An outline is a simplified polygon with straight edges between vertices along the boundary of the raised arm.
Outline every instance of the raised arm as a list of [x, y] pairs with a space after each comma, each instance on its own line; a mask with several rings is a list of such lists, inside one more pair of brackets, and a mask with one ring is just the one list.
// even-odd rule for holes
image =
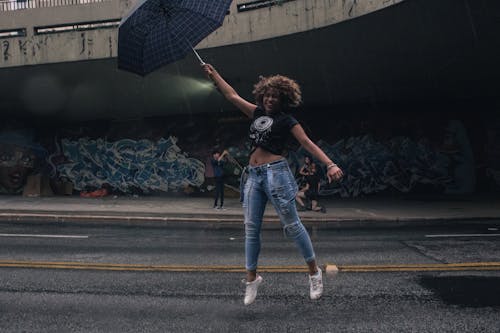
[[296, 124], [291, 130], [292, 134], [297, 140], [308, 152], [314, 156], [321, 162], [325, 164], [327, 169], [327, 177], [329, 181], [336, 180], [340, 179], [343, 175], [342, 171], [315, 143], [311, 141], [305, 132], [300, 124]]
[[253, 118], [253, 113], [256, 107], [256, 105], [247, 101], [240, 96], [220, 75], [211, 64], [205, 64], [201, 66], [208, 76], [214, 83], [216, 85], [227, 100], [239, 109], [246, 115], [250, 118]]
[[301, 167], [299, 171], [299, 175], [300, 174], [304, 176], [310, 175], [309, 174], [309, 172], [306, 172], [306, 167], [305, 165]]
[[218, 161], [221, 161], [225, 156], [229, 154], [230, 153], [226, 150], [224, 150], [218, 159]]

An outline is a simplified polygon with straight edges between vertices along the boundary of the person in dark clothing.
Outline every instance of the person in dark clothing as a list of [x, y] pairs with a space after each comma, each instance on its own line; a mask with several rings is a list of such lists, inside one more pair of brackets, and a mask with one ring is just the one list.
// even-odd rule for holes
[[305, 155], [304, 158], [304, 163], [301, 167], [298, 172], [298, 181], [299, 187], [302, 187], [306, 182], [306, 176], [308, 175], [310, 168], [310, 167], [312, 160], [311, 156], [307, 155]]
[[318, 197], [320, 185], [320, 178], [318, 173], [314, 162], [311, 162], [308, 169], [302, 170], [306, 180], [304, 185], [298, 192], [296, 196], [296, 200], [299, 205], [299, 210], [303, 211], [307, 209], [303, 199], [311, 200], [311, 210], [318, 212], [326, 213], [326, 210], [324, 206], [318, 206]]
[[342, 171], [306, 134], [302, 126], [290, 113], [301, 104], [302, 98], [300, 87], [294, 80], [282, 75], [263, 77], [254, 86], [253, 94], [255, 98], [255, 103], [250, 102], [241, 97], [219, 74], [211, 64], [202, 64], [203, 69], [225, 98], [243, 113], [252, 121], [249, 132], [249, 137], [252, 147], [247, 168], [248, 177], [244, 185], [243, 208], [244, 207], [246, 274], [244, 305], [249, 305], [255, 301], [257, 290], [263, 279], [257, 272], [258, 259], [261, 248], [261, 231], [265, 206], [269, 200], [276, 209], [286, 236], [294, 240], [307, 265], [309, 273], [310, 298], [314, 300], [319, 299], [323, 292], [322, 272], [317, 263], [311, 240], [298, 215], [295, 202], [297, 187], [296, 181], [284, 156], [285, 146], [289, 138], [294, 137], [309, 153], [326, 166], [328, 181], [342, 178]]
[[[223, 150], [222, 155], [219, 150], [214, 150], [212, 154], [211, 163], [214, 172], [215, 184], [215, 191], [214, 204], [213, 209], [224, 209], [224, 157], [228, 154], [227, 150]], [[220, 206], [217, 205], [220, 198]]]

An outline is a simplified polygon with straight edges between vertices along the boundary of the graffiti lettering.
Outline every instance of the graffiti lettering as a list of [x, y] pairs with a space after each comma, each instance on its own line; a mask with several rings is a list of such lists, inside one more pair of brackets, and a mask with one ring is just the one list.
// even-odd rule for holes
[[338, 194], [343, 197], [356, 197], [360, 195], [380, 192], [392, 188], [404, 193], [410, 192], [417, 184], [426, 184], [441, 187], [450, 181], [448, 169], [449, 161], [446, 157], [422, 142], [416, 142], [406, 137], [396, 137], [386, 142], [380, 142], [367, 135], [362, 137], [351, 137], [340, 141], [333, 145], [322, 142], [317, 143], [325, 153], [340, 165], [347, 177], [338, 182], [323, 185], [320, 191], [320, 195], [327, 195]]
[[65, 156], [70, 162], [56, 166], [61, 177], [69, 179], [77, 190], [83, 190], [89, 187], [99, 188], [104, 184], [108, 184], [112, 187], [126, 193], [139, 189], [144, 192], [159, 191], [167, 191], [183, 189], [187, 185], [198, 187], [204, 182], [205, 165], [197, 159], [187, 157], [176, 144], [177, 139], [173, 136], [166, 139], [161, 139], [156, 142], [152, 142], [148, 140], [138, 140], [126, 139], [114, 142], [110, 142], [100, 139], [96, 140], [82, 139], [76, 141], [62, 140], [62, 149]]
[[357, 0], [353, 0], [353, 1], [349, 10], [349, 17], [352, 17], [354, 13], [354, 8], [357, 4]]
[[35, 41], [33, 41], [32, 51], [32, 55], [35, 56], [37, 50], [41, 50], [42, 48], [42, 46], [46, 46], [47, 44], [47, 36], [46, 38], [40, 41], [41, 40]]
[[81, 35], [81, 44], [82, 42], [81, 46], [82, 46], [80, 54], [84, 54], [86, 49], [85, 36], [85, 35], [83, 32]]
[[113, 57], [113, 43], [111, 35], [108, 39], [109, 45], [109, 56], [112, 57]]
[[10, 57], [9, 50], [10, 45], [8, 41], [3, 41], [2, 46], [3, 44], [3, 53], [4, 61], [8, 61], [9, 57]]
[[93, 40], [92, 38], [88, 38], [87, 41], [88, 49], [88, 53], [86, 54], [90, 57], [92, 56], [93, 48]]
[[19, 40], [18, 43], [19, 43], [19, 47], [20, 51], [23, 55], [27, 55], [27, 43], [28, 43], [27, 41], [23, 41]]
[[91, 38], [87, 38], [85, 35], [85, 33], [82, 33], [81, 36], [81, 49], [80, 54], [82, 55], [86, 53], [87, 51], [87, 56], [91, 57], [93, 48], [92, 49], [93, 43], [93, 39]]

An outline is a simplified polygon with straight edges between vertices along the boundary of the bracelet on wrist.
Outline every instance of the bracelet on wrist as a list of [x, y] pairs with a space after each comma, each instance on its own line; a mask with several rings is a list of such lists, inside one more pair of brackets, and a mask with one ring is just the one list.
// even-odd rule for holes
[[335, 163], [331, 163], [327, 165], [326, 169], [328, 170], [334, 167], [338, 167], [337, 166]]

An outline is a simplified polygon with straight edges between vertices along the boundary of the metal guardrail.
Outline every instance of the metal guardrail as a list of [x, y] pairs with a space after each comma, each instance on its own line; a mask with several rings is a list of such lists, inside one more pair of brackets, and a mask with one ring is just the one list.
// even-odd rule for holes
[[27, 33], [25, 28], [17, 28], [19, 29], [1, 30], [0, 31], [0, 39], [6, 38], [19, 37], [25, 37]]
[[[58, 33], [74, 31], [82, 31], [98, 29], [115, 28], [119, 26], [121, 19], [117, 17], [117, 19], [106, 20], [90, 22], [86, 22], [66, 24], [50, 26], [36, 27], [33, 28], [35, 35]], [[0, 30], [0, 39], [3, 39], [17, 37], [25, 37], [27, 34], [26, 28], [15, 28], [17, 29]]]
[[34, 27], [34, 35], [58, 33], [73, 31], [81, 31], [98, 29], [115, 28], [119, 26], [121, 19], [112, 19], [108, 20], [89, 22], [84, 22], [71, 24], [67, 24], [52, 26], [38, 27]]
[[50, 7], [67, 6], [87, 4], [104, 2], [110, 0], [0, 0], [0, 11], [11, 11], [29, 9], [41, 8]]

